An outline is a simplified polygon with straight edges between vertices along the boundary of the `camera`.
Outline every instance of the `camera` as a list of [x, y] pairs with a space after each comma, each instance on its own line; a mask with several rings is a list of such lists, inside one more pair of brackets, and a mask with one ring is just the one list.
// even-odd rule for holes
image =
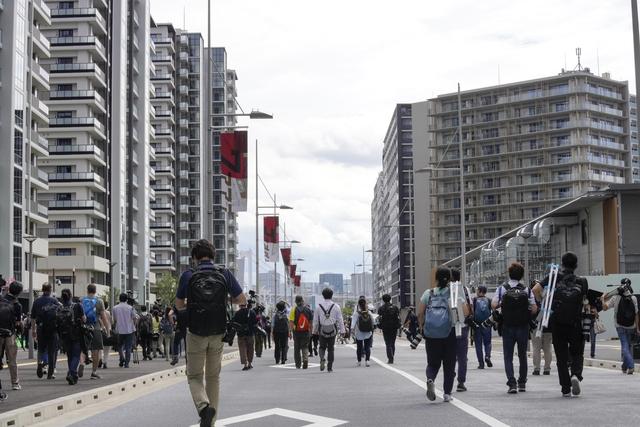
[[236, 335], [236, 327], [234, 326], [234, 322], [227, 322], [226, 326], [226, 330], [224, 335], [222, 339], [223, 343], [227, 343], [230, 346], [232, 346]]
[[403, 328], [402, 331], [406, 336], [408, 341], [410, 342], [410, 348], [414, 350], [418, 347], [422, 340], [422, 335], [421, 333], [415, 334], [415, 338], [407, 328]]
[[633, 290], [631, 286], [631, 282], [629, 278], [624, 278], [622, 279], [621, 280], [621, 284], [618, 288], [617, 290], [619, 295], [622, 296], [629, 296], [633, 294]]

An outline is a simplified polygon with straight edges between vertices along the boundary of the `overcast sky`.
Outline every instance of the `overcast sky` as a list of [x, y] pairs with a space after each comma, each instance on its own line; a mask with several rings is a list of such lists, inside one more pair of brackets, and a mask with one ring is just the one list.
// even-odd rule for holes
[[[630, 0], [506, 0], [462, 1], [403, 0], [389, 1], [367, 0], [212, 0], [212, 45], [227, 47], [229, 67], [238, 70], [238, 100], [245, 110], [256, 108], [275, 114], [275, 120], [250, 122], [250, 211], [240, 215], [240, 249], [255, 248], [254, 203], [255, 198], [253, 141], [260, 141], [260, 174], [279, 202], [294, 206], [295, 210], [282, 212], [288, 237], [302, 241], [294, 256], [305, 258], [303, 281], [317, 281], [320, 272], [353, 273], [354, 263], [362, 263], [362, 247], [370, 248], [370, 207], [375, 181], [381, 168], [382, 143], [395, 103], [419, 101], [456, 90], [457, 81], [467, 89], [553, 75], [576, 64], [575, 47], [582, 47], [582, 64], [602, 73], [610, 71], [613, 79], [634, 81]], [[202, 33], [207, 40], [206, 0], [151, 0], [155, 22], [172, 22], [175, 26]], [[260, 205], [271, 203], [261, 187]], [[263, 261], [261, 269], [269, 268]]]

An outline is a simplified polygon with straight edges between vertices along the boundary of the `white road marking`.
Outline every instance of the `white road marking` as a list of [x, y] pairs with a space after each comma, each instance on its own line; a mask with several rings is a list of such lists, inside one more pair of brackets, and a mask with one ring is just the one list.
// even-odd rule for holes
[[[347, 421], [341, 420], [295, 411], [279, 408], [270, 409], [232, 417], [216, 421], [216, 426], [227, 426], [243, 422], [250, 421], [275, 415], [287, 418], [308, 422], [310, 422], [303, 427], [333, 427], [347, 424]], [[196, 424], [190, 427], [197, 427], [200, 425]]]
[[[296, 369], [295, 363], [290, 363], [284, 365], [280, 364], [274, 365], [268, 366], [272, 368], [287, 369]], [[308, 363], [308, 369], [318, 367], [321, 365], [314, 363]]]
[[[455, 397], [450, 403], [454, 406], [477, 419], [492, 427], [509, 427], [509, 425], [502, 422], [497, 419], [462, 401]], [[406, 372], [391, 366], [377, 358], [372, 356], [371, 360], [375, 362], [384, 368], [402, 376], [416, 385], [426, 391], [426, 381], [418, 378]], [[436, 394], [439, 398], [443, 398], [443, 392], [436, 388]], [[350, 347], [355, 349], [355, 345]]]

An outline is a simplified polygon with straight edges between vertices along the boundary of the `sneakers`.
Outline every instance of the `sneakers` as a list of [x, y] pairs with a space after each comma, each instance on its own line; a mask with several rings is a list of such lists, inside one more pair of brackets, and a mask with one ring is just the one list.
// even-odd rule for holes
[[69, 373], [66, 377], [66, 381], [67, 381], [69, 385], [74, 385], [74, 379], [72, 375], [70, 374]]
[[320, 370], [323, 371], [324, 371], [325, 367], [325, 361], [326, 360], [322, 359], [320, 361]]
[[572, 396], [571, 393], [562, 393], [562, 396], [566, 398], [570, 398]]
[[391, 359], [388, 359], [387, 363], [389, 364], [393, 364], [394, 363], [394, 359], [393, 358], [389, 358]]
[[47, 380], [52, 380], [56, 378], [54, 374], [50, 374], [52, 375], [47, 375]]
[[171, 366], [175, 366], [178, 362], [178, 358], [176, 357], [175, 357], [171, 360], [170, 364]]
[[628, 375], [633, 375], [634, 373], [634, 369], [628, 369], [627, 372]]
[[575, 375], [571, 377], [571, 391], [572, 395], [576, 396], [580, 395], [581, 391], [580, 382], [578, 378]]
[[518, 392], [526, 392], [526, 384], [522, 383], [524, 384], [518, 384]]
[[43, 369], [43, 365], [42, 363], [38, 363], [37, 368], [37, 376], [38, 378], [42, 378], [44, 374]]
[[16, 390], [14, 391], [20, 390], [22, 389], [21, 385], [19, 383], [15, 383], [13, 384], [12, 385], [12, 390]]
[[332, 365], [332, 363], [328, 363], [327, 366], [327, 372], [333, 372]]
[[506, 393], [511, 394], [517, 394], [518, 391], [516, 385], [509, 385], [508, 392]]
[[246, 371], [250, 369], [249, 368], [248, 366], [244, 366], [242, 369], [242, 371]]
[[365, 365], [366, 367], [370, 367], [370, 363], [367, 359], [367, 361], [365, 361]]
[[428, 381], [427, 379], [427, 388], [426, 395], [428, 400], [433, 402], [436, 398], [435, 389], [435, 385], [433, 381], [434, 380], [429, 379]]
[[468, 390], [464, 384], [464, 383], [458, 383], [456, 391], [459, 392], [464, 392]]
[[206, 407], [201, 410], [199, 414], [200, 416], [200, 427], [209, 427], [211, 426], [216, 413], [215, 409], [208, 405]]
[[79, 378], [83, 377], [84, 369], [84, 364], [80, 363], [78, 367], [78, 376]]
[[101, 379], [101, 376], [94, 372], [93, 372], [90, 377], [90, 379], [94, 380], [99, 379]]
[[485, 357], [485, 362], [486, 366], [490, 368], [494, 366], [493, 365], [490, 358], [489, 357]]
[[5, 401], [7, 398], [7, 394], [1, 391], [0, 392], [0, 402]]
[[450, 402], [454, 399], [453, 398], [450, 394], [444, 394], [443, 397], [443, 401], [446, 402]]
[[541, 375], [540, 374], [540, 370], [538, 369], [534, 369], [532, 373], [532, 375], [537, 376]]
[[626, 368], [622, 368], [622, 374], [625, 375], [627, 374], [627, 370]]
[[302, 369], [308, 369], [308, 362], [306, 361], [304, 361], [302, 365]]
[[543, 375], [550, 375], [550, 369], [546, 369], [543, 371]]
[[481, 370], [485, 369], [485, 366], [483, 365], [478, 365], [477, 369]]
[[357, 363], [357, 367], [361, 367], [361, 363], [359, 360]]

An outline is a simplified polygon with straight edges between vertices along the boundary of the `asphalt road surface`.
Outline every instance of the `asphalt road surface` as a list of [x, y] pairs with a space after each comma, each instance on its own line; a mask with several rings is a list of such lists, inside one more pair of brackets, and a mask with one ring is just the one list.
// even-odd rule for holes
[[[629, 376], [610, 369], [585, 368], [582, 396], [572, 398], [561, 398], [555, 367], [551, 376], [530, 377], [526, 393], [507, 395], [500, 346], [494, 346], [494, 368], [477, 371], [474, 350], [470, 348], [467, 392], [454, 394], [453, 403], [443, 403], [440, 397], [433, 403], [427, 401], [425, 395], [425, 351], [422, 345], [415, 351], [409, 349], [406, 342], [399, 340], [395, 365], [387, 366], [382, 337], [376, 336], [371, 367], [356, 367], [355, 349], [348, 345], [337, 346], [334, 373], [320, 372], [314, 356], [310, 370], [286, 369], [275, 365], [270, 350], [254, 362], [255, 369], [243, 373], [239, 361], [234, 361], [223, 368], [218, 426], [229, 425], [240, 427], [298, 427], [305, 426], [328, 427], [340, 425], [362, 426], [433, 425], [469, 427], [479, 425], [504, 426], [565, 426], [569, 425], [592, 426], [637, 426], [640, 383], [639, 375]], [[106, 401], [93, 410], [91, 417], [72, 423], [78, 427], [99, 427], [152, 425], [163, 426], [190, 426], [199, 422], [184, 379], [117, 406]], [[440, 388], [443, 380], [440, 376], [435, 384]], [[55, 425], [64, 425], [63, 419]], [[290, 348], [289, 361], [293, 359]]]

